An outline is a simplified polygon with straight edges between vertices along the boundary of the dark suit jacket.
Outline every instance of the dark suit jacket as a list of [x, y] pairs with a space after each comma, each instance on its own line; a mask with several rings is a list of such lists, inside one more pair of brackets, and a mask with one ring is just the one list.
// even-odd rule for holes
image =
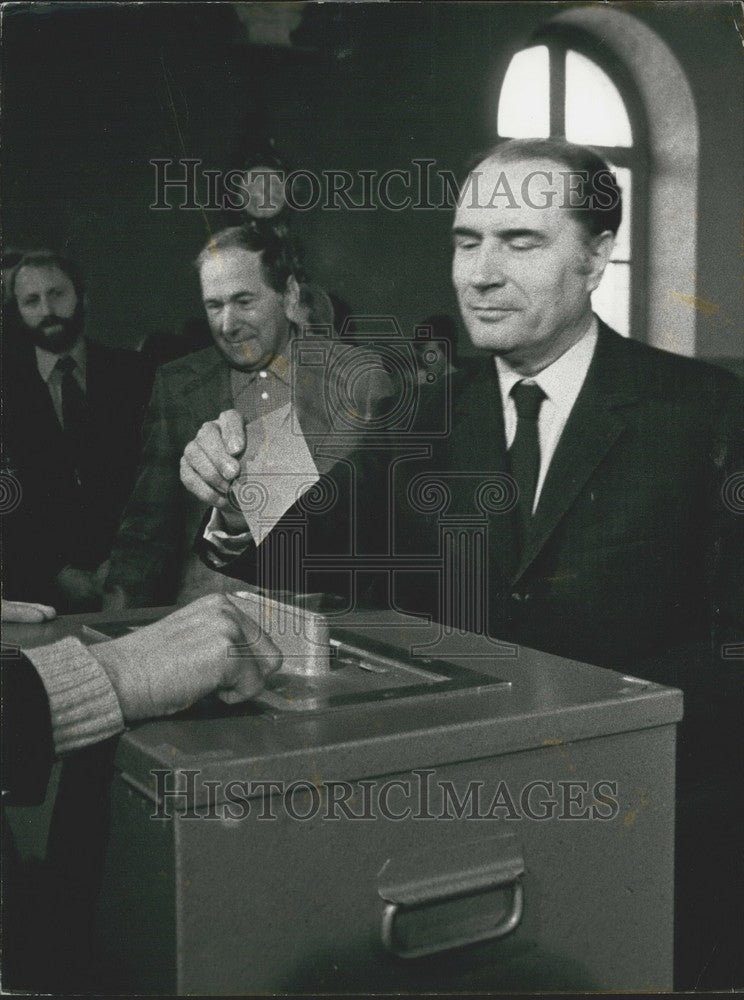
[[5, 804], [37, 804], [43, 801], [54, 755], [50, 710], [46, 691], [39, 675], [29, 660], [22, 654], [11, 655], [11, 651], [4, 651], [2, 661], [2, 787], [8, 798]]
[[43, 802], [54, 756], [54, 749], [49, 704], [43, 683], [30, 661], [17, 651], [3, 650], [2, 665], [2, 816], [2, 884], [1, 915], [4, 984], [11, 989], [24, 990], [32, 978], [24, 974], [35, 965], [29, 941], [38, 947], [39, 929], [38, 909], [43, 910], [46, 900], [40, 901], [34, 921], [26, 917], [34, 903], [29, 899], [31, 895], [4, 810], [6, 805], [36, 805]]
[[86, 394], [90, 417], [80, 455], [80, 482], [75, 475], [74, 461], [55, 413], [48, 389], [39, 375], [32, 345], [14, 343], [3, 351], [3, 460], [5, 473], [13, 476], [21, 502], [3, 516], [4, 593], [11, 599], [57, 601], [53, 579], [64, 565], [93, 569], [107, 557], [132, 481], [139, 451], [139, 433], [149, 381], [147, 369], [138, 353], [113, 349], [87, 341]]
[[405, 463], [397, 472], [396, 544], [399, 554], [433, 556], [441, 570], [401, 574], [395, 590], [399, 606], [478, 631], [487, 616], [490, 635], [589, 662], [628, 669], [636, 661], [693, 640], [711, 637], [711, 628], [744, 623], [744, 518], [735, 496], [735, 478], [744, 468], [744, 385], [720, 369], [624, 339], [601, 323], [596, 354], [550, 466], [526, 546], [517, 554], [499, 385], [494, 365], [482, 361], [453, 377], [454, 403], [451, 433], [427, 461]]
[[[145, 421], [143, 453], [135, 487], [126, 507], [112, 555], [108, 586], [121, 586], [134, 606], [152, 606], [176, 601], [191, 554], [195, 548], [208, 559], [201, 540], [210, 509], [191, 495], [180, 483], [179, 466], [185, 446], [195, 437], [201, 425], [233, 406], [229, 367], [215, 347], [210, 347], [159, 368]], [[244, 556], [223, 569], [228, 575], [275, 589], [324, 589], [338, 580], [338, 563], [327, 565], [334, 555], [351, 555], [351, 534], [362, 522], [366, 531], [374, 517], [352, 509], [357, 496], [370, 497], [369, 484], [377, 479], [374, 473], [380, 450], [362, 454], [359, 449], [365, 423], [389, 391], [389, 383], [375, 370], [360, 389], [355, 381], [354, 402], [359, 410], [350, 424], [335, 425], [328, 404], [326, 365], [309, 365], [295, 381], [298, 425], [322, 475], [321, 482], [290, 510], [258, 550], [252, 542]], [[307, 553], [315, 556], [316, 571], [311, 582], [303, 571], [303, 559], [296, 556]], [[337, 349], [349, 357], [359, 348], [339, 344]]]

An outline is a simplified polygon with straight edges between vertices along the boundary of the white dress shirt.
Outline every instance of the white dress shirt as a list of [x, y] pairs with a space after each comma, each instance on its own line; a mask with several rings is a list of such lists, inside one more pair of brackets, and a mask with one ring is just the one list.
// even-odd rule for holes
[[585, 380], [596, 347], [598, 336], [597, 318], [593, 317], [591, 326], [583, 337], [555, 361], [537, 374], [528, 378], [516, 372], [500, 357], [495, 360], [501, 391], [507, 449], [511, 447], [516, 433], [517, 421], [516, 407], [510, 392], [517, 382], [524, 380], [538, 385], [546, 393], [540, 409], [538, 421], [538, 433], [540, 448], [540, 467], [533, 507], [533, 514], [537, 507], [548, 469], [565, 426]]
[[38, 347], [35, 348], [37, 366], [40, 376], [47, 385], [58, 421], [63, 427], [62, 400], [62, 374], [56, 366], [59, 360], [67, 355], [75, 361], [76, 366], [73, 370], [73, 375], [84, 395], [86, 391], [86, 349], [85, 342], [81, 337], [70, 350], [61, 354], [57, 354]]

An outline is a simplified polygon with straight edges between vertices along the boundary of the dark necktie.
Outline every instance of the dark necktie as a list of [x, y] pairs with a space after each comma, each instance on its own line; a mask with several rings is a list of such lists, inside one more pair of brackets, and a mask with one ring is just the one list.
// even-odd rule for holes
[[517, 509], [520, 532], [520, 540], [523, 547], [529, 529], [540, 467], [540, 449], [538, 431], [538, 420], [541, 404], [546, 397], [544, 392], [537, 384], [520, 381], [511, 390], [517, 413], [517, 425], [515, 437], [509, 452], [511, 472], [519, 487], [519, 496]]
[[77, 364], [72, 357], [66, 356], [59, 359], [56, 364], [56, 368], [61, 374], [62, 423], [65, 433], [72, 439], [76, 439], [85, 423], [87, 408], [85, 396], [76, 379], [74, 373]]
[[85, 439], [88, 432], [88, 411], [85, 396], [74, 375], [76, 364], [73, 358], [66, 356], [58, 360], [56, 367], [62, 374], [61, 387], [62, 414], [64, 435], [74, 467], [74, 474], [77, 484], [81, 486], [85, 475], [84, 471], [86, 451]]

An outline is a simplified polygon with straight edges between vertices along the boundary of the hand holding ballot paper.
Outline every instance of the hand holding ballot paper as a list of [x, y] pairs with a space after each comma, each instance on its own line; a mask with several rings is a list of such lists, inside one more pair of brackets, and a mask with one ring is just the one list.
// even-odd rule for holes
[[260, 544], [287, 511], [320, 477], [304, 436], [293, 431], [289, 404], [247, 424], [236, 410], [224, 411], [216, 420], [204, 424], [193, 441], [188, 444], [181, 461], [180, 475], [182, 483], [198, 498], [216, 508], [207, 530], [209, 534], [239, 536], [246, 534], [246, 525], [256, 545]]

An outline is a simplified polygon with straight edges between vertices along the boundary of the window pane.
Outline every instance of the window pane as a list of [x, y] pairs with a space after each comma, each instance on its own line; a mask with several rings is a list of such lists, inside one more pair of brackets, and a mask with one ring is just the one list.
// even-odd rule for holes
[[632, 184], [630, 168], [617, 167], [610, 163], [608, 164], [615, 175], [622, 194], [622, 218], [611, 259], [627, 261], [631, 258], [630, 227], [632, 199]]
[[608, 146], [632, 146], [632, 134], [627, 112], [618, 90], [609, 78], [596, 64], [579, 53], [569, 50], [566, 55], [566, 137], [570, 142]]
[[546, 137], [550, 136], [549, 113], [549, 61], [547, 46], [534, 46], [518, 53], [513, 57], [506, 74], [500, 95], [497, 127], [500, 137]]
[[594, 310], [605, 322], [619, 333], [627, 337], [630, 333], [629, 297], [630, 269], [628, 264], [610, 262], [599, 286], [592, 295], [592, 303]]

